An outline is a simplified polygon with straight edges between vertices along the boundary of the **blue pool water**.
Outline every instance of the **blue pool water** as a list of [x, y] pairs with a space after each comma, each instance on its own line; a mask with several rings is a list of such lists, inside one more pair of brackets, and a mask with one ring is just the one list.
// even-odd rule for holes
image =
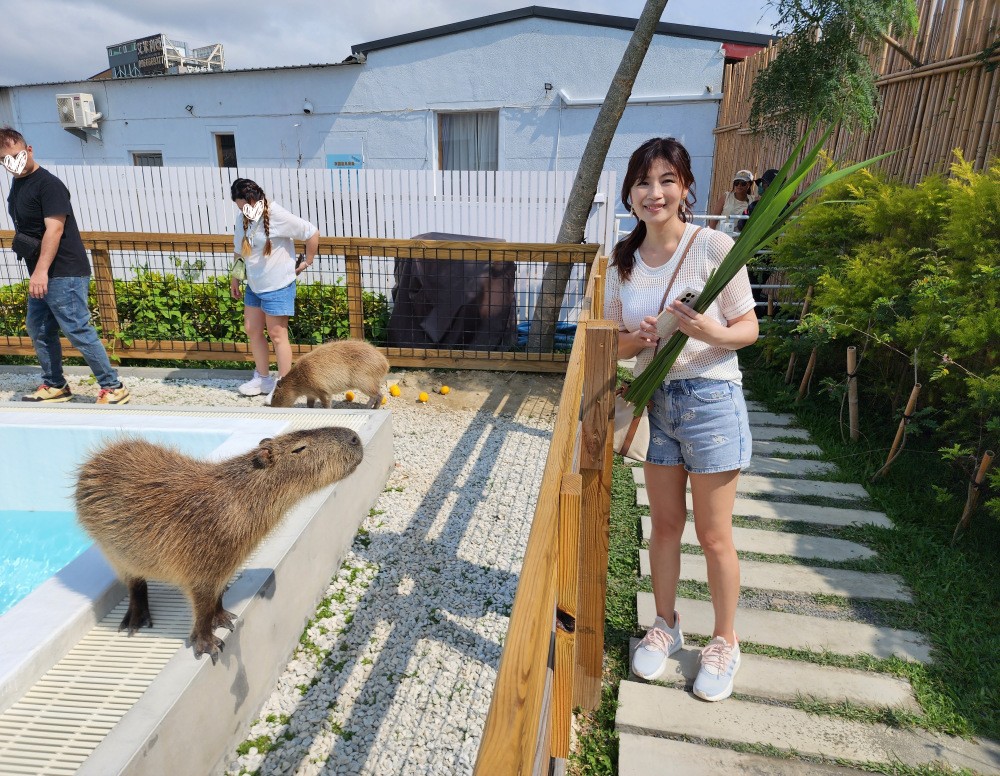
[[83, 552], [92, 543], [76, 522], [73, 500], [76, 470], [82, 461], [102, 443], [128, 433], [171, 446], [193, 457], [206, 457], [230, 437], [231, 431], [133, 428], [124, 433], [121, 429], [101, 427], [0, 425], [0, 450], [17, 451], [17, 455], [8, 455], [0, 468], [0, 615]]
[[0, 614], [2, 614], [46, 579], [53, 575], [90, 545], [91, 540], [77, 524], [74, 512], [48, 512], [0, 511]]

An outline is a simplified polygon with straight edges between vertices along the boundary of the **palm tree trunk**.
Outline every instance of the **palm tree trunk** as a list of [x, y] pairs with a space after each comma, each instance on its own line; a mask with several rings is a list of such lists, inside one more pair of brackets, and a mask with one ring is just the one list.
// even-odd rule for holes
[[[634, 32], [630, 40], [599, 112], [580, 162], [568, 200], [557, 239], [558, 243], [582, 243], [586, 225], [606, 156], [659, 20], [669, 0], [647, 0]], [[533, 313], [527, 344], [528, 350], [534, 352], [548, 352], [552, 350], [556, 324], [573, 265], [548, 263], [544, 270], [540, 294]]]

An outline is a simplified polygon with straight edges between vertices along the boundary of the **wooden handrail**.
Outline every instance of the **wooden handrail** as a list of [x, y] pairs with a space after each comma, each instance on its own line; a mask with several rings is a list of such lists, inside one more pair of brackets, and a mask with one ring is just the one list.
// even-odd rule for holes
[[[617, 340], [608, 336], [618, 328], [590, 317], [596, 299], [601, 299], [603, 279], [599, 260], [595, 259], [587, 286], [585, 305], [571, 353], [524, 559], [494, 691], [475, 767], [476, 776], [508, 776], [549, 771], [550, 757], [565, 757], [568, 752], [568, 734], [571, 711], [568, 693], [575, 692], [575, 636], [571, 627], [579, 601], [578, 560], [593, 564], [594, 554], [568, 547], [573, 537], [582, 545], [584, 532], [594, 533], [582, 524], [580, 462], [580, 413], [584, 407], [585, 385], [592, 419], [603, 413], [606, 428], [613, 380]], [[551, 709], [542, 708], [550, 678], [548, 667], [551, 653], [555, 664], [552, 678]], [[611, 446], [599, 443], [610, 465]], [[593, 508], [610, 513], [610, 501]], [[591, 466], [601, 456], [591, 447]], [[608, 359], [603, 373], [595, 362]], [[599, 634], [599, 649], [603, 652], [603, 626]], [[602, 564], [607, 565], [606, 541]], [[601, 462], [599, 479], [607, 467]], [[587, 369], [587, 353], [593, 361]], [[595, 374], [600, 387], [593, 388]], [[564, 626], [554, 628], [557, 618]], [[613, 341], [612, 352], [606, 346]]]
[[[596, 244], [565, 244], [414, 240], [401, 240], [381, 238], [320, 237], [320, 255], [354, 255], [370, 257], [405, 258], [427, 258], [445, 260], [476, 260], [569, 263], [592, 263], [600, 246]], [[187, 251], [233, 252], [233, 236], [224, 235], [107, 232], [89, 231], [80, 233], [87, 250], [97, 249], [126, 251], [140, 248], [161, 251], [176, 250], [178, 245], [184, 245]], [[14, 232], [0, 229], [0, 247], [9, 247]]]

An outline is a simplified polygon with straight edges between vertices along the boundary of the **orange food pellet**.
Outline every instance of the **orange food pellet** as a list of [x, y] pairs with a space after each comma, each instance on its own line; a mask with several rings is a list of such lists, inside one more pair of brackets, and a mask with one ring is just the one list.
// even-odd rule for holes
[[389, 388], [389, 393], [394, 397], [400, 397], [401, 391], [398, 385], [394, 384]]
[[443, 395], [447, 395], [450, 391], [450, 387], [446, 385], [445, 385], [441, 387], [439, 392]]
[[353, 402], [355, 398], [355, 394], [351, 391], [347, 391], [345, 394], [345, 400], [348, 402]]
[[418, 397], [418, 401], [422, 403], [426, 403], [429, 399], [429, 395], [425, 392], [421, 392]]

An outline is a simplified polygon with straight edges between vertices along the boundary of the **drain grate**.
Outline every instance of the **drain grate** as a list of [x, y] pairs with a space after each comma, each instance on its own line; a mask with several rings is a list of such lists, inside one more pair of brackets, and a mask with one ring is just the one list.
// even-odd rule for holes
[[192, 626], [190, 608], [183, 594], [176, 588], [152, 582], [149, 586], [150, 607], [154, 615], [154, 628], [142, 630], [130, 638], [116, 630], [127, 609], [127, 599], [122, 601], [19, 700], [0, 716], [0, 772], [6, 776], [54, 776], [74, 773], [104, 737], [134, 704], [182, 644]]

